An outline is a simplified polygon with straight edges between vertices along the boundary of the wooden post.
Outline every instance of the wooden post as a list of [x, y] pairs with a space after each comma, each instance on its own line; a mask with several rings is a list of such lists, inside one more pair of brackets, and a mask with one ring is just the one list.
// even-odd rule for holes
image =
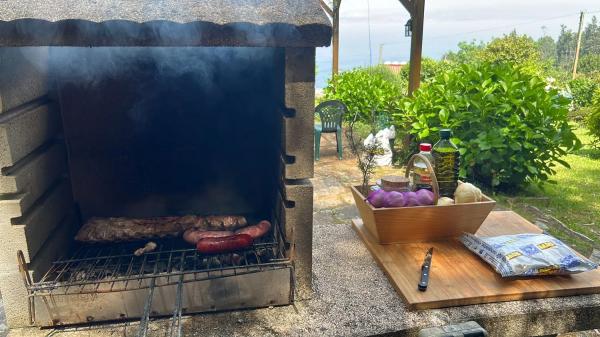
[[338, 74], [339, 68], [339, 11], [341, 0], [333, 0], [333, 15], [332, 22], [333, 20], [332, 43], [333, 54], [332, 57], [332, 77]]
[[579, 57], [583, 28], [584, 14], [583, 10], [580, 14], [579, 28], [578, 33], [576, 48], [574, 63], [573, 68], [572, 79], [575, 79], [576, 76]]
[[411, 48], [410, 58], [409, 81], [409, 88], [408, 93], [410, 97], [413, 92], [419, 88], [420, 84], [421, 61], [422, 57], [423, 28], [424, 26], [424, 16], [425, 0], [414, 0], [410, 2], [413, 3], [413, 12], [411, 13], [412, 23]]
[[332, 77], [338, 74], [339, 68], [339, 13], [341, 2], [341, 0], [333, 0], [332, 4], [332, 8], [327, 5], [324, 0], [320, 0], [321, 6], [332, 19]]

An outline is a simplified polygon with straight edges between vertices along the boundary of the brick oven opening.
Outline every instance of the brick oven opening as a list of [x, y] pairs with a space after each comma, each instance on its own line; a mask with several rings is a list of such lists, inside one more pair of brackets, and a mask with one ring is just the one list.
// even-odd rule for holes
[[[284, 108], [284, 51], [276, 48], [57, 48], [48, 51], [48, 73], [60, 136], [43, 145], [40, 151], [57, 146], [64, 147], [65, 152], [66, 166], [56, 182], [52, 182], [45, 193], [52, 195], [57, 188], [65, 191], [72, 205], [65, 205], [65, 213], [71, 211], [69, 226], [76, 230], [91, 219], [122, 218], [121, 223], [150, 218], [164, 219], [181, 216], [243, 216], [251, 225], [265, 219], [274, 225], [271, 231], [254, 242], [252, 248], [229, 253], [206, 255], [200, 254], [179, 236], [171, 239], [150, 238], [158, 247], [138, 257], [134, 252], [148, 241], [141, 238], [120, 238], [112, 235], [114, 242], [72, 242], [70, 231], [61, 239], [65, 241], [54, 253], [58, 258], [29, 278], [26, 284], [33, 296], [30, 309], [35, 323], [43, 325], [57, 325], [125, 318], [141, 318], [147, 322], [150, 316], [220, 310], [227, 309], [286, 304], [293, 298], [289, 254], [285, 251], [282, 220], [277, 205], [283, 203], [282, 195], [281, 125]], [[83, 303], [77, 296], [100, 294], [118, 294], [123, 305], [107, 311], [96, 301], [85, 310], [79, 309]], [[217, 287], [221, 302], [204, 298], [216, 296], [215, 292], [201, 287]], [[265, 277], [270, 277], [269, 290], [256, 285]], [[262, 292], [257, 296], [240, 282], [252, 285]], [[228, 280], [233, 275], [245, 278], [235, 281]], [[161, 292], [161, 300], [155, 300], [154, 292]], [[237, 294], [241, 289], [249, 293], [244, 295]], [[256, 277], [257, 272], [267, 273]]]
[[269, 219], [275, 206], [281, 170], [281, 111], [284, 106], [284, 55], [282, 50], [274, 48], [200, 48], [53, 48], [50, 53], [50, 72], [56, 84], [67, 151], [74, 200], [84, 221], [91, 217], [129, 217], [136, 218], [192, 214], [243, 215], [256, 219]]

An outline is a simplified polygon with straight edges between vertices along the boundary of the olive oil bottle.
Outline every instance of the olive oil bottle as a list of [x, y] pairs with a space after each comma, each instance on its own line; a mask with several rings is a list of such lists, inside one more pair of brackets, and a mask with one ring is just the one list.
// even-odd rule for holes
[[458, 177], [460, 161], [460, 154], [458, 148], [450, 140], [452, 133], [450, 129], [440, 129], [440, 140], [433, 146], [432, 153], [435, 164], [434, 169], [438, 183], [441, 196], [453, 198], [453, 195], [458, 183]]

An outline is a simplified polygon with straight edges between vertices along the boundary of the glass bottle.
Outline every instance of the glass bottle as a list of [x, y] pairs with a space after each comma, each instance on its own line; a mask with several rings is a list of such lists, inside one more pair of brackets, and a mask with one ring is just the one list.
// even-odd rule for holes
[[[414, 164], [413, 181], [414, 186], [416, 190], [425, 189], [433, 191], [431, 184], [431, 175], [429, 169], [424, 161], [416, 157]], [[428, 143], [421, 143], [419, 146], [420, 151], [419, 153], [427, 158], [434, 167], [434, 159], [431, 152], [432, 146]]]
[[454, 193], [458, 184], [458, 177], [460, 161], [460, 154], [458, 148], [450, 140], [452, 133], [450, 129], [440, 129], [440, 139], [434, 146], [432, 152], [435, 164], [435, 169], [434, 169], [438, 183], [440, 192], [440, 197], [448, 197], [453, 198]]

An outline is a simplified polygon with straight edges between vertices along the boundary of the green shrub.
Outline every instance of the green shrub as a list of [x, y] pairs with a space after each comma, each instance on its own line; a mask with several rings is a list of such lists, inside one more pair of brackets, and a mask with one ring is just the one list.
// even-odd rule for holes
[[568, 83], [569, 88], [573, 97], [573, 101], [576, 107], [586, 107], [591, 105], [593, 96], [596, 89], [600, 88], [600, 84], [598, 80], [593, 77], [589, 76], [579, 76]]
[[399, 101], [403, 97], [406, 90], [406, 86], [402, 87], [403, 83], [399, 76], [392, 73], [382, 66], [369, 68], [358, 68], [341, 73], [329, 81], [327, 86], [324, 90], [324, 95], [327, 100], [337, 99], [341, 101], [348, 107], [349, 113], [345, 116], [345, 120], [349, 121], [353, 119], [355, 114], [359, 114], [359, 121], [367, 123], [371, 123], [372, 111], [393, 113], [398, 111]]
[[593, 104], [591, 108], [592, 111], [587, 115], [586, 121], [586, 125], [589, 131], [589, 133], [593, 138], [593, 145], [600, 146], [600, 87], [595, 92], [593, 96]]
[[549, 67], [551, 62], [546, 62], [542, 60], [542, 56], [536, 43], [532, 38], [526, 35], [519, 35], [514, 31], [499, 38], [494, 38], [483, 50], [480, 55], [480, 59], [484, 62], [502, 63], [506, 63], [521, 67], [524, 72], [534, 75], [541, 75], [545, 73], [545, 69]]
[[[455, 65], [448, 61], [444, 60], [438, 61], [432, 58], [424, 57], [421, 63], [421, 68], [420, 77], [422, 82], [426, 82], [438, 75], [451, 69]], [[408, 86], [408, 81], [410, 69], [410, 64], [408, 63], [400, 70], [400, 76], [405, 80]]]
[[567, 116], [570, 100], [560, 95], [556, 89], [545, 90], [546, 83], [540, 78], [503, 63], [480, 63], [476, 64], [464, 64], [452, 71], [440, 75], [422, 86], [413, 96], [402, 101], [404, 113], [395, 115], [397, 122], [402, 125], [411, 125], [411, 133], [415, 135], [416, 141], [437, 142], [439, 128], [451, 128], [462, 155], [459, 175], [486, 185], [503, 189], [520, 188], [530, 182], [549, 181], [549, 176], [554, 173], [556, 163], [569, 167], [560, 157], [581, 146], [568, 121]]
[[586, 54], [588, 55], [584, 55], [580, 58], [578, 68], [578, 72], [585, 73], [595, 73], [600, 72], [600, 54]]

